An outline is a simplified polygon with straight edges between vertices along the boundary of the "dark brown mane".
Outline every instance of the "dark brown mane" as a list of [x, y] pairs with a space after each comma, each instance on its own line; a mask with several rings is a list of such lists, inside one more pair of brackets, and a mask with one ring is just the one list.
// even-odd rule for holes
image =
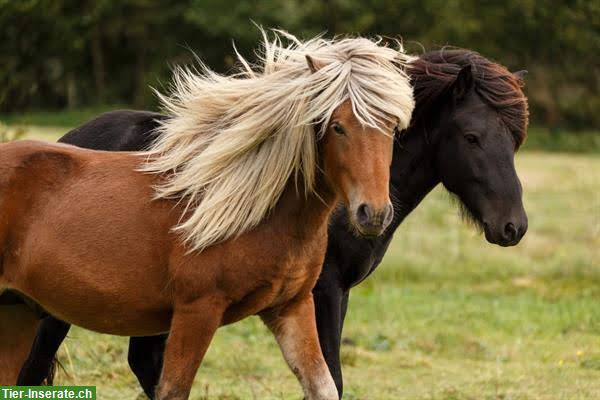
[[523, 83], [502, 65], [492, 62], [474, 51], [463, 49], [452, 48], [433, 51], [422, 54], [410, 64], [408, 71], [413, 83], [416, 106], [414, 113], [414, 119], [422, 118], [431, 106], [450, 88], [458, 73], [463, 67], [471, 65], [475, 84], [475, 89], [487, 104], [498, 110], [504, 123], [514, 137], [517, 148], [523, 143], [527, 135], [528, 117], [528, 105], [527, 100], [521, 88]]

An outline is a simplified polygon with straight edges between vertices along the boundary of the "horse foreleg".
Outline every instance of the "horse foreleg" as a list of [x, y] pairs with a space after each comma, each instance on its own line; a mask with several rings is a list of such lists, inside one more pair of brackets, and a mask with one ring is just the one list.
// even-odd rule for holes
[[338, 400], [338, 394], [335, 384], [324, 360], [319, 344], [315, 320], [315, 313], [312, 293], [308, 296], [285, 307], [275, 312], [266, 313], [261, 316], [266, 324], [275, 335], [285, 359], [291, 369], [296, 375], [302, 386], [305, 395], [308, 400]]
[[155, 399], [155, 388], [159, 380], [163, 362], [163, 356], [167, 335], [158, 335], [160, 336], [138, 337], [131, 337], [129, 344], [128, 361], [131, 369], [134, 373], [147, 396], [151, 399]]
[[36, 334], [39, 323], [38, 315], [27, 306], [23, 304], [17, 305], [4, 305], [0, 306], [0, 385], [15, 385], [20, 371], [28, 356], [32, 347]]
[[171, 322], [170, 331], [165, 348], [163, 368], [156, 392], [156, 400], [183, 400], [188, 398], [196, 372], [216, 331], [221, 324], [225, 307], [223, 303], [212, 299], [202, 299], [190, 304], [175, 308]]
[[315, 313], [320, 345], [324, 357], [337, 388], [339, 397], [342, 398], [343, 388], [343, 381], [340, 356], [341, 340], [341, 334], [344, 316], [343, 307], [344, 300], [347, 296], [337, 278], [329, 279], [323, 273], [313, 291], [315, 306]]

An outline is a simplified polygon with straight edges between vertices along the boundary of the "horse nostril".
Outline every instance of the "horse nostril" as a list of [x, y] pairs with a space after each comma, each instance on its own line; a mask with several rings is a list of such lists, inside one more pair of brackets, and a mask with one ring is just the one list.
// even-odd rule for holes
[[368, 224], [370, 221], [371, 217], [371, 213], [370, 208], [366, 203], [362, 203], [357, 209], [356, 214], [358, 223], [362, 225]]
[[516, 238], [518, 234], [518, 232], [516, 228], [513, 223], [509, 222], [510, 223], [507, 223], [504, 229], [504, 234], [506, 239], [510, 241], [514, 241]]

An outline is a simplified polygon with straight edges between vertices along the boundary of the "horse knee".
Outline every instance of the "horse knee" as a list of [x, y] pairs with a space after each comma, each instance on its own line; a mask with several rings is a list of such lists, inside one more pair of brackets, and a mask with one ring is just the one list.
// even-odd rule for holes
[[159, 384], [156, 389], [156, 393], [155, 400], [187, 400], [189, 391], [175, 387], [171, 387], [170, 385], [164, 384]]

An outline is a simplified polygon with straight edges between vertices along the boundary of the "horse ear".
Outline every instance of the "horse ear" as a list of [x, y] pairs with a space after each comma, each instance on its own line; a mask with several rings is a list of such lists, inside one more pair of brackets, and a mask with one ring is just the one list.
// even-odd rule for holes
[[314, 73], [316, 72], [324, 66], [309, 55], [307, 54], [306, 53], [305, 57], [309, 68], [312, 73]]
[[514, 72], [513, 75], [518, 81], [523, 82], [525, 77], [528, 73], [528, 71], [526, 70], [519, 70], [521, 71]]
[[466, 94], [474, 85], [474, 80], [471, 66], [469, 65], [462, 68], [459, 72], [453, 84], [452, 91], [454, 98], [458, 99], [462, 99]]

